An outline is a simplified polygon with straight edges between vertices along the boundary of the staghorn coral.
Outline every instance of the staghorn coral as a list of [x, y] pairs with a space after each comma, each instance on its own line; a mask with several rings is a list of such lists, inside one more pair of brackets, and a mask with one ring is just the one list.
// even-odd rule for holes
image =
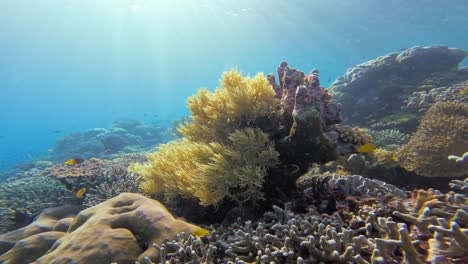
[[248, 128], [243, 130], [238, 130], [228, 136], [229, 142], [225, 144], [217, 143], [207, 143], [195, 142], [185, 139], [161, 145], [158, 152], [149, 154], [148, 158], [149, 162], [143, 165], [134, 164], [131, 170], [141, 175], [144, 179], [142, 186], [143, 190], [151, 194], [161, 194], [170, 199], [179, 196], [198, 199], [202, 205], [215, 205], [227, 196], [241, 203], [249, 200], [254, 201], [263, 197], [261, 190], [266, 174], [266, 170], [276, 164], [278, 160], [278, 154], [268, 136], [259, 129]]
[[114, 197], [122, 193], [141, 193], [142, 191], [140, 186], [142, 179], [137, 175], [133, 175], [125, 173], [121, 174], [117, 174], [112, 171], [101, 171], [92, 178], [87, 178], [85, 183], [84, 183], [79, 186], [86, 186], [88, 187], [85, 194], [84, 199], [82, 203], [85, 207], [91, 207]]
[[468, 193], [468, 178], [466, 178], [466, 179], [462, 181], [460, 180], [452, 180], [451, 184], [450, 182], [450, 187], [456, 190], [459, 190], [463, 192]]
[[259, 126], [261, 122], [275, 114], [276, 109], [278, 105], [278, 101], [275, 97], [275, 93], [267, 79], [261, 74], [257, 74], [254, 78], [244, 77], [236, 69], [229, 72], [225, 72], [220, 82], [221, 87], [213, 93], [205, 89], [200, 89], [197, 95], [193, 96], [188, 99], [188, 106], [191, 112], [191, 120], [189, 120], [179, 127], [179, 132], [192, 141], [208, 142], [226, 142], [229, 135], [234, 131], [242, 128]]
[[421, 120], [419, 127], [408, 143], [397, 150], [397, 154], [400, 159], [401, 166], [408, 170], [426, 177], [449, 177], [462, 176], [468, 174], [468, 163], [451, 161], [447, 157], [453, 153], [464, 153], [466, 146], [466, 142], [468, 142], [468, 105], [463, 103], [449, 102], [441, 102], [435, 104], [429, 109]]
[[[122, 188], [121, 191], [133, 192], [134, 190], [131, 183], [131, 177], [127, 177], [127, 169], [132, 162], [142, 162], [146, 161], [146, 157], [140, 154], [126, 154], [112, 160], [104, 160], [93, 158], [78, 164], [68, 165], [62, 163], [53, 165], [45, 170], [44, 175], [45, 175], [64, 184], [67, 189], [75, 192], [82, 188], [87, 188], [87, 193], [101, 184], [107, 182], [109, 183], [117, 181], [116, 184]], [[102, 197], [107, 197], [112, 193], [117, 194], [117, 190], [115, 190]], [[128, 178], [128, 181], [124, 180]]]

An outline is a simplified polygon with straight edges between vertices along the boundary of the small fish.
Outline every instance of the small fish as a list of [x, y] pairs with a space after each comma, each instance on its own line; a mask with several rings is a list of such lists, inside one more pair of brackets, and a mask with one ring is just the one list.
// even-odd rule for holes
[[70, 159], [64, 162], [65, 165], [73, 165], [82, 163], [85, 160], [81, 158], [73, 158], [71, 159]]
[[461, 95], [465, 95], [468, 94], [468, 88], [465, 88], [463, 89], [458, 92], [460, 96]]
[[54, 133], [57, 134], [63, 133], [63, 131], [57, 130], [55, 130]]
[[202, 237], [210, 234], [210, 231], [206, 229], [202, 228], [200, 228], [191, 233], [194, 235], [200, 237]]
[[396, 162], [400, 162], [400, 159], [396, 153], [392, 155], [392, 160]]
[[376, 145], [372, 143], [367, 143], [363, 145], [358, 148], [357, 151], [359, 153], [369, 153], [373, 152], [376, 148]]
[[80, 189], [75, 193], [76, 198], [81, 199], [84, 195], [87, 189], [84, 187]]

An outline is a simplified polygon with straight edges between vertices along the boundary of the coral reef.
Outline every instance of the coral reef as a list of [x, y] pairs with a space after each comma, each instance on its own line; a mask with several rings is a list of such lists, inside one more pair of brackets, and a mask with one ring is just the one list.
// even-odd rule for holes
[[134, 162], [144, 162], [147, 160], [145, 155], [140, 154], [127, 154], [112, 160], [105, 160], [94, 158], [73, 165], [69, 165], [62, 163], [56, 164], [46, 169], [43, 174], [51, 178], [56, 179], [63, 183], [69, 190], [76, 192], [78, 189], [83, 188], [95, 187], [102, 183], [103, 183], [120, 179], [124, 179], [128, 174], [127, 170], [130, 164]]
[[144, 178], [143, 187], [144, 191], [153, 194], [164, 194], [166, 198], [174, 198], [178, 195], [189, 198], [196, 198], [204, 205], [215, 205], [227, 196], [241, 203], [250, 200], [262, 199], [263, 195], [261, 192], [267, 169], [277, 164], [278, 154], [268, 136], [259, 129], [248, 128], [244, 130], [237, 130], [228, 136], [229, 141], [224, 144], [195, 142], [185, 139], [160, 146], [159, 151], [148, 156], [149, 163], [141, 165], [135, 163], [132, 169]]
[[370, 136], [374, 144], [376, 144], [379, 148], [384, 149], [389, 151], [393, 151], [402, 145], [407, 143], [410, 139], [410, 135], [402, 132], [396, 129], [390, 129], [378, 130], [370, 129], [366, 131]]
[[74, 157], [81, 157], [86, 159], [93, 158], [110, 158], [111, 155], [121, 153], [128, 153], [149, 150], [160, 143], [166, 142], [168, 139], [165, 129], [158, 125], [146, 125], [137, 120], [131, 119], [119, 119], [114, 122], [112, 128], [94, 128], [82, 132], [71, 133], [56, 141], [53, 151], [47, 158], [58, 163]]
[[276, 84], [274, 76], [270, 75], [266, 79], [261, 73], [253, 78], [245, 77], [235, 70], [223, 74], [220, 87], [214, 93], [202, 88], [196, 96], [190, 97], [188, 101], [191, 117], [178, 129], [185, 137], [178, 141], [163, 145], [155, 152], [148, 156], [149, 162], [145, 165], [133, 165], [133, 171], [144, 176], [143, 189], [150, 194], [163, 194], [169, 198], [182, 197], [198, 199], [202, 205], [217, 205], [226, 197], [241, 204], [247, 201], [255, 203], [263, 198], [265, 190], [267, 196], [277, 191], [278, 187], [286, 189], [294, 182], [289, 171], [273, 170], [278, 161], [278, 153], [283, 164], [282, 169], [287, 170], [290, 164], [303, 170], [312, 162], [322, 162], [334, 159], [337, 155], [336, 144], [326, 134], [331, 126], [340, 122], [340, 107], [320, 84], [318, 71], [314, 70], [307, 75], [289, 66], [283, 61], [277, 69], [281, 84]]
[[[409, 193], [379, 181], [371, 180], [359, 176], [347, 177], [320, 177], [302, 184], [301, 190], [305, 193], [307, 208], [307, 213], [294, 212], [298, 205], [287, 203], [284, 209], [276, 206], [256, 222], [239, 220], [230, 225], [214, 226], [210, 234], [203, 240], [187, 233], [178, 235], [176, 240], [153, 246], [161, 251], [159, 262], [166, 263], [295, 263], [430, 263], [462, 263], [467, 260], [466, 241], [468, 237], [466, 203], [466, 197], [452, 192], [445, 195], [431, 190]], [[334, 203], [330, 206], [321, 206], [326, 198]], [[331, 208], [332, 212], [326, 213], [320, 208]], [[148, 258], [143, 263], [153, 263]], [[308, 196], [312, 188], [314, 195]]]
[[58, 181], [44, 176], [36, 175], [34, 176], [15, 179], [10, 179], [0, 185], [0, 219], [4, 220], [0, 232], [3, 233], [27, 224], [43, 210], [50, 207], [61, 205], [66, 200], [73, 197], [72, 193], [65, 189], [63, 185]]
[[431, 106], [422, 119], [418, 128], [407, 144], [403, 145], [397, 152], [401, 166], [410, 171], [413, 171], [420, 175], [428, 177], [450, 177], [463, 176], [468, 174], [468, 163], [462, 162], [457, 162], [447, 159], [449, 155], [466, 152], [466, 142], [468, 142], [468, 105], [464, 103], [448, 102], [438, 102]]
[[[0, 243], [2, 249], [0, 259], [1, 263], [23, 263], [36, 261], [38, 263], [110, 263], [114, 262], [121, 263], [132, 263], [136, 260], [140, 261], [144, 258], [155, 261], [159, 259], [159, 250], [151, 245], [174, 239], [178, 233], [198, 233], [203, 230], [198, 227], [174, 218], [163, 205], [156, 201], [136, 194], [124, 193], [94, 207], [85, 210], [74, 216], [68, 211], [55, 208], [45, 212], [36, 222], [24, 229], [0, 236]], [[44, 221], [47, 217], [52, 214], [52, 221]], [[66, 217], [56, 222], [57, 216]], [[63, 219], [67, 219], [64, 224]]]
[[458, 83], [451, 85], [447, 87], [439, 87], [433, 88], [428, 91], [423, 91], [413, 92], [405, 101], [406, 105], [403, 106], [403, 109], [407, 109], [409, 110], [418, 112], [425, 111], [433, 104], [439, 102], [445, 102], [450, 101], [464, 103], [468, 103], [468, 81], [463, 81]]
[[121, 193], [142, 193], [140, 185], [143, 179], [137, 175], [133, 175], [126, 173], [115, 174], [114, 171], [107, 171], [100, 171], [91, 178], [85, 178], [85, 182], [78, 186], [88, 186], [86, 187], [81, 187], [86, 189], [83, 200], [82, 205], [86, 207], [91, 207], [117, 196]]
[[[382, 113], [398, 115], [402, 113], [402, 107], [406, 105], [405, 99], [413, 96], [412, 93], [439, 87], [446, 86], [468, 79], [468, 71], [456, 67], [468, 55], [465, 51], [444, 46], [431, 46], [429, 47], [413, 47], [398, 53], [391, 53], [348, 69], [345, 75], [337, 79], [330, 87], [330, 92], [336, 100], [343, 105], [343, 116], [346, 121], [355, 125], [362, 125], [369, 126], [374, 123], [384, 123]], [[407, 122], [395, 123], [394, 128], [398, 128], [408, 132], [412, 132], [416, 123], [409, 120]]]
[[327, 133], [331, 126], [341, 122], [340, 113], [341, 109], [341, 105], [328, 94], [327, 90], [320, 86], [319, 76], [319, 72], [315, 69], [306, 75], [302, 72], [291, 67], [283, 61], [277, 69], [279, 80], [279, 85], [276, 83], [273, 75], [269, 75], [269, 80], [271, 84], [276, 90], [276, 96], [281, 95], [281, 102], [280, 107], [282, 131], [288, 133], [285, 138], [283, 135], [277, 145], [283, 161], [288, 162], [300, 163], [306, 160], [310, 163], [312, 161], [324, 162], [335, 159], [337, 154], [336, 146], [333, 139]]
[[344, 155], [357, 152], [358, 147], [371, 142], [371, 138], [366, 130], [358, 127], [354, 127], [345, 125], [333, 125], [330, 129], [326, 134], [330, 139], [335, 139], [332, 141], [338, 145], [338, 151], [340, 155]]

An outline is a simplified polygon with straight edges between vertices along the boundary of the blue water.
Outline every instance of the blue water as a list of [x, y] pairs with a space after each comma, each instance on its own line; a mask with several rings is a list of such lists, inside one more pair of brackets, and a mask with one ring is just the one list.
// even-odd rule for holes
[[236, 67], [246, 73], [273, 72], [281, 60], [287, 60], [294, 68], [307, 69], [316, 68], [320, 70], [322, 85], [327, 86], [349, 67], [387, 53], [418, 45], [447, 45], [468, 50], [468, 0], [435, 1], [411, 0], [378, 1], [374, 0], [294, 0], [290, 1], [254, 0], [208, 0], [204, 1], [178, 0], [98, 0], [2, 0], [0, 7], [0, 171], [17, 163], [40, 158], [61, 134], [53, 131], [73, 132], [95, 127], [109, 127], [116, 118], [125, 117], [141, 119], [157, 114], [160, 123], [175, 119], [188, 113], [185, 102], [187, 96], [194, 94], [199, 87], [215, 88], [223, 71]]

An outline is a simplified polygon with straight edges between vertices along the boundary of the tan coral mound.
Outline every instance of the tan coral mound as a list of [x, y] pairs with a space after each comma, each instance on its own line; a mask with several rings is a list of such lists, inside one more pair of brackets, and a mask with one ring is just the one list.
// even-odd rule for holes
[[44, 253], [48, 251], [55, 241], [63, 236], [71, 223], [71, 219], [79, 212], [79, 208], [72, 206], [59, 206], [61, 207], [50, 208], [43, 211], [34, 222], [27, 226], [5, 234], [0, 235], [0, 263], [28, 263], [43, 255]]
[[[151, 245], [155, 244], [159, 245], [165, 241], [175, 239], [177, 234], [182, 232], [191, 233], [199, 231], [198, 227], [174, 218], [164, 206], [158, 202], [137, 194], [124, 193], [107, 201], [79, 213], [73, 220], [66, 232], [45, 230], [34, 237], [27, 237], [18, 241], [12, 249], [0, 257], [2, 263], [27, 263], [33, 261], [38, 264], [49, 263], [78, 263], [82, 264], [107, 263], [115, 262], [120, 264], [133, 263], [137, 260], [142, 264], [145, 256], [154, 261], [159, 260], [159, 250]], [[43, 245], [36, 250], [21, 245]], [[38, 255], [43, 255], [37, 260]], [[47, 246], [51, 248], [47, 251]]]
[[468, 162], [457, 162], [448, 159], [448, 155], [454, 155], [461, 154], [467, 151], [468, 143], [468, 105], [463, 103], [449, 102], [441, 102], [433, 105], [426, 113], [421, 120], [418, 129], [407, 144], [402, 146], [397, 152], [401, 162], [402, 167], [408, 170], [427, 177], [454, 177], [468, 175]]

